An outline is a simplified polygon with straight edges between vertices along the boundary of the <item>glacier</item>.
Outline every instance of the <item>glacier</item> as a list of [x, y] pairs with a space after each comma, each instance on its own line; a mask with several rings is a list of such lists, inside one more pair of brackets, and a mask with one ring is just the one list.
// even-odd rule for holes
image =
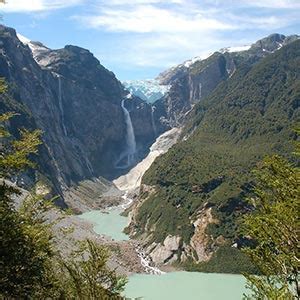
[[126, 80], [122, 82], [122, 83], [127, 90], [132, 94], [136, 96], [149, 103], [153, 103], [164, 96], [168, 91], [169, 90], [169, 86], [159, 84], [159, 81], [154, 79], [147, 79], [143, 80]]

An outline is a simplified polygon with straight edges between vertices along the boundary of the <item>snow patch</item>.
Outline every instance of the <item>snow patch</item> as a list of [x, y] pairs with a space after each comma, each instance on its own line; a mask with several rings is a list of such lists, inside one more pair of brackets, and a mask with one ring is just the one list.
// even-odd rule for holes
[[17, 32], [17, 36], [20, 41], [25, 45], [26, 45], [30, 44], [31, 40], [22, 35], [18, 33]]
[[204, 59], [198, 56], [196, 57], [195, 57], [191, 59], [184, 62], [183, 65], [184, 66], [188, 68], [193, 64], [198, 61], [200, 61]]
[[228, 47], [220, 49], [220, 52], [223, 53], [230, 52], [228, 53], [236, 52], [240, 52], [249, 50], [251, 47], [251, 45], [243, 45], [245, 46], [240, 46]]
[[36, 59], [36, 58], [40, 53], [45, 52], [50, 50], [50, 49], [46, 47], [46, 46], [39, 42], [36, 42], [32, 41], [26, 37], [18, 33], [17, 32], [17, 36], [20, 41], [25, 45], [27, 45], [30, 49], [33, 55], [33, 58], [38, 62]]

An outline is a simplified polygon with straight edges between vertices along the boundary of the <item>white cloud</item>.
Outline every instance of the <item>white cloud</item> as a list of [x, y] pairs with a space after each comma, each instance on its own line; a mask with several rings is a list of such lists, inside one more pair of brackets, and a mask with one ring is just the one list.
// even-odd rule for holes
[[102, 28], [108, 31], [125, 32], [136, 32], [141, 33], [160, 32], [174, 32], [178, 33], [183, 32], [193, 32], [209, 30], [218, 30], [233, 29], [233, 26], [212, 18], [207, 17], [199, 11], [193, 11], [188, 13], [157, 7], [149, 4], [147, 5], [138, 5], [128, 8], [103, 8], [99, 15], [79, 16], [75, 17], [85, 25], [94, 28]]
[[176, 34], [164, 32], [166, 33], [139, 34], [136, 36], [128, 36], [127, 38], [120, 40], [118, 44], [113, 46], [107, 46], [110, 49], [109, 53], [105, 48], [100, 47], [99, 49], [95, 54], [108, 66], [118, 65], [125, 69], [129, 70], [133, 68], [141, 69], [154, 68], [164, 69], [178, 64], [186, 60], [195, 56], [203, 57], [210, 53], [212, 49], [218, 49], [222, 47], [232, 45], [228, 41], [221, 38], [212, 32], [210, 34], [204, 33], [184, 32]]
[[203, 9], [189, 0], [132, 0], [129, 5], [124, 5], [130, 1], [116, 0], [109, 1], [100, 1], [94, 8], [91, 14], [72, 17], [77, 21], [80, 21], [80, 24], [88, 28], [94, 28], [124, 37], [118, 46], [108, 48], [115, 48], [107, 54], [104, 49], [102, 53], [98, 52], [96, 55], [109, 64], [115, 64], [122, 63], [122, 65], [141, 67], [169, 67], [193, 56], [207, 54], [208, 49], [218, 49], [218, 44], [223, 46], [220, 38], [214, 33], [237, 29], [236, 24], [231, 24], [225, 21], [217, 19], [215, 14]]
[[[296, 2], [285, 0], [229, 0], [225, 1], [217, 0], [134, 0], [129, 1], [123, 0], [99, 0], [94, 2], [93, 11], [84, 15], [79, 15], [72, 17], [84, 27], [97, 29], [124, 37], [121, 44], [108, 55], [105, 51], [97, 54], [110, 64], [119, 63], [141, 67], [155, 67], [162, 66], [167, 67], [194, 56], [203, 56], [210, 52], [226, 46], [237, 46], [254, 40], [249, 37], [242, 41], [234, 37], [236, 32], [247, 31], [267, 31], [272, 32], [294, 22], [298, 19], [299, 13], [292, 17], [291, 12]], [[278, 8], [286, 8], [285, 13], [278, 14]], [[256, 8], [255, 13], [252, 8]]]
[[39, 12], [51, 10], [56, 9], [60, 9], [72, 6], [77, 5], [83, 2], [85, 0], [6, 0], [6, 4], [0, 4], [0, 7], [2, 11], [10, 13], [11, 12]]
[[298, 16], [295, 18], [292, 13], [287, 16], [266, 15], [260, 16], [250, 16], [245, 13], [241, 13], [238, 15], [231, 13], [224, 13], [224, 15], [230, 24], [235, 24], [236, 28], [240, 30], [254, 29], [257, 30], [261, 29], [262, 30], [275, 30], [287, 26], [297, 20], [298, 20]]
[[129, 0], [131, 1], [125, 0], [113, 0], [109, 1], [102, 1], [102, 4], [117, 5], [121, 5], [132, 6], [140, 4], [160, 4], [158, 3], [167, 4], [182, 4], [186, 1], [184, 0]]
[[95, 41], [95, 53], [106, 65], [120, 65], [125, 68], [142, 68], [157, 67], [164, 68], [181, 62], [186, 59], [196, 56], [203, 56], [222, 47], [243, 45], [255, 41], [258, 37], [262, 37], [275, 31], [282, 33], [281, 29], [299, 23], [300, 17], [300, 0], [175, 0], [7, 0], [8, 4], [0, 8], [5, 12], [35, 12], [35, 15], [48, 15], [48, 11], [84, 4], [81, 11], [71, 18], [80, 24], [80, 29], [96, 29], [100, 31], [100, 39], [104, 31], [105, 41], [96, 48], [97, 42]]
[[241, 1], [241, 4], [247, 5], [248, 6], [265, 8], [278, 9], [293, 9], [300, 8], [300, 1], [296, 0], [247, 0], [245, 1]]

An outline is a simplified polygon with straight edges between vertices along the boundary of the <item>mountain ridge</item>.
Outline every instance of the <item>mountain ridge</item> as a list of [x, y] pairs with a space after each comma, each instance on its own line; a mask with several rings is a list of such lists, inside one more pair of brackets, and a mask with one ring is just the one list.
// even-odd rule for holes
[[[229, 79], [220, 83], [214, 92], [198, 103], [190, 115], [190, 121], [183, 132], [190, 136], [180, 141], [165, 154], [158, 158], [143, 176], [140, 199], [135, 208], [131, 224], [127, 230], [132, 236], [141, 240], [153, 260], [159, 264], [181, 263], [187, 268], [199, 270], [213, 270], [208, 265], [213, 265], [223, 251], [227, 254], [222, 257], [222, 262], [214, 267], [214, 272], [237, 272], [246, 271], [248, 266], [238, 250], [246, 241], [238, 232], [240, 216], [249, 210], [244, 198], [250, 193], [253, 182], [251, 171], [265, 155], [276, 153], [291, 158], [292, 142], [296, 137], [292, 130], [300, 119], [300, 63], [300, 40], [296, 40], [253, 64], [241, 64]], [[245, 264], [240, 266], [227, 255], [240, 258]]]
[[281, 34], [272, 34], [252, 44], [250, 48], [238, 49], [243, 51], [233, 52], [228, 48], [224, 48], [211, 54], [206, 58], [201, 60], [197, 59], [188, 64], [184, 63], [167, 70], [159, 75], [156, 79], [162, 84], [171, 86], [169, 91], [162, 100], [154, 104], [164, 107], [169, 123], [175, 126], [182, 125], [185, 121], [185, 114], [191, 110], [194, 104], [198, 103], [203, 98], [209, 95], [217, 87], [219, 83], [230, 78], [240, 64], [253, 64], [289, 43], [299, 38], [298, 35], [285, 36]]

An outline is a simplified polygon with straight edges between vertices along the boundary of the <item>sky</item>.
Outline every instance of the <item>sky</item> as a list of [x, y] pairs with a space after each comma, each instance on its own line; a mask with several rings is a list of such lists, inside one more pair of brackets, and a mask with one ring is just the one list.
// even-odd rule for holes
[[300, 34], [300, 0], [148, 0], [6, 0], [6, 5], [0, 4], [0, 13], [2, 17], [2, 23], [16, 29], [18, 33], [34, 41], [39, 41], [53, 49], [61, 48], [68, 44], [76, 45], [90, 50], [100, 61], [107, 68], [114, 72], [120, 80], [155, 78], [161, 72], [168, 68], [183, 62], [196, 56], [205, 57], [210, 53], [224, 47], [248, 45], [263, 37], [276, 32], [287, 35], [294, 34]]

